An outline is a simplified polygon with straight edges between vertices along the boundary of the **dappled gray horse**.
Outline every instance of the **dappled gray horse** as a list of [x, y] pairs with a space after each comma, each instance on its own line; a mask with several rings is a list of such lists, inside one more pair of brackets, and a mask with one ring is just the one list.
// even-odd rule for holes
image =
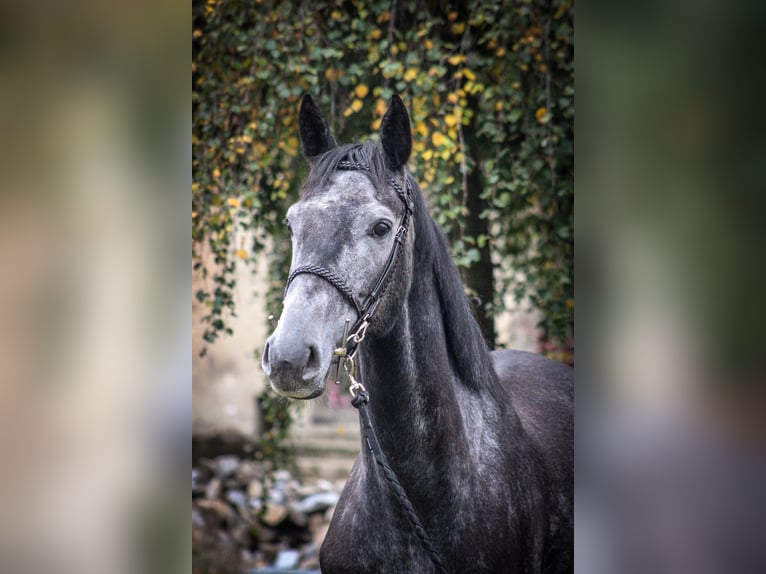
[[[419, 518], [423, 532], [418, 533], [365, 443], [344, 489], [319, 556], [323, 573], [385, 573], [572, 572], [573, 562], [573, 371], [567, 366], [526, 352], [488, 351], [443, 234], [429, 214], [421, 190], [404, 168], [411, 151], [410, 121], [402, 101], [395, 95], [381, 125], [380, 141], [338, 146], [330, 133], [327, 121], [308, 95], [299, 110], [302, 148], [312, 167], [300, 198], [286, 213], [293, 243], [292, 269], [278, 326], [264, 347], [263, 367], [277, 393], [304, 400], [322, 395], [337, 346], [356, 354], [357, 377], [366, 389], [370, 418], [380, 445]], [[343, 340], [346, 321], [354, 325], [350, 339]], [[425, 551], [422, 534], [427, 533], [431, 551]]]

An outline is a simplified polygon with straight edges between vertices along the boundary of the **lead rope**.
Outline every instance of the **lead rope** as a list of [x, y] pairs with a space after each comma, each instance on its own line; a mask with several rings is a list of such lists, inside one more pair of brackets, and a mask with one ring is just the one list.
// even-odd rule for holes
[[[355, 372], [354, 357], [360, 344], [365, 337], [367, 324], [365, 322], [364, 330], [360, 329], [346, 339], [346, 347], [341, 347], [335, 351], [350, 381], [349, 391], [352, 397], [351, 403], [359, 411], [360, 423], [366, 444], [376, 463], [380, 467], [392, 493], [405, 513], [417, 536], [421, 545], [440, 574], [448, 574], [440, 553], [436, 549], [404, 489], [400, 483], [396, 474], [389, 464], [375, 433], [367, 407], [370, 400], [369, 394], [364, 385], [355, 378]], [[348, 349], [353, 349], [349, 354]]]

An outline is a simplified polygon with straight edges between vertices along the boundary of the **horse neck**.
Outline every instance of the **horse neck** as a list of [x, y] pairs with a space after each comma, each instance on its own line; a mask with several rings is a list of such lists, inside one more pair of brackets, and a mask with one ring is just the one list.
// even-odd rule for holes
[[[475, 435], [495, 426], [490, 419], [499, 417], [503, 406], [496, 393], [487, 390], [497, 383], [486, 346], [468, 308], [450, 290], [460, 289], [459, 297], [464, 297], [457, 272], [450, 260], [446, 271], [440, 268], [442, 261], [421, 252], [413, 266], [415, 270], [409, 295], [388, 335], [366, 341], [363, 351], [363, 381], [370, 393], [369, 408], [378, 437], [392, 465], [398, 473], [415, 477], [423, 487], [448, 480], [450, 473], [444, 471], [453, 467], [456, 459], [468, 463], [477, 456], [474, 447], [481, 440]], [[456, 354], [475, 349], [470, 362]], [[464, 318], [447, 318], [446, 313], [467, 312]], [[458, 332], [456, 323], [469, 322]], [[440, 254], [448, 261], [449, 253]], [[367, 461], [372, 464], [366, 452]]]

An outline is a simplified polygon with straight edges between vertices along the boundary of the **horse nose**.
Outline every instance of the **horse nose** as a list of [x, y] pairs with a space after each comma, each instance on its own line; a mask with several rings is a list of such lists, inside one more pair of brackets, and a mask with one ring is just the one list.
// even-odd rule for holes
[[275, 341], [270, 338], [265, 345], [262, 359], [262, 363], [264, 371], [271, 381], [280, 387], [284, 386], [289, 388], [299, 384], [311, 382], [318, 376], [321, 368], [321, 359], [317, 344], [298, 340]]

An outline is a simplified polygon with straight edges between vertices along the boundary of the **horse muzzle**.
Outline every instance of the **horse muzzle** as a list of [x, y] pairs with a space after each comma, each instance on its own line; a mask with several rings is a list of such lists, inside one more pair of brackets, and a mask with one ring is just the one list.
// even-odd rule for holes
[[284, 396], [296, 399], [310, 399], [321, 395], [325, 386], [325, 375], [329, 367], [323, 359], [318, 343], [306, 340], [300, 333], [296, 334], [282, 332], [278, 329], [268, 340], [265, 346], [262, 358], [262, 366], [275, 391]]

